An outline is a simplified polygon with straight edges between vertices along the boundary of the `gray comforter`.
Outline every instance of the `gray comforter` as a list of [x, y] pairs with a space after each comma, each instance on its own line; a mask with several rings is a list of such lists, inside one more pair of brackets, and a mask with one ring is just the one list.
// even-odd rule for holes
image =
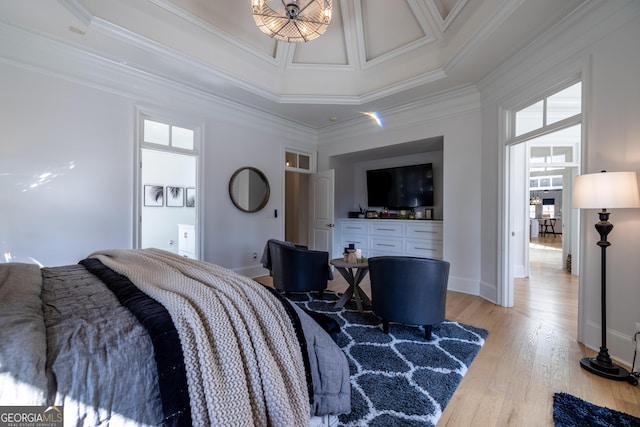
[[[162, 403], [158, 389], [158, 377], [151, 340], [145, 329], [101, 281], [79, 265], [39, 269], [35, 266], [24, 264], [0, 264], [0, 405], [64, 405], [65, 425], [163, 425]], [[324, 331], [302, 311], [296, 308], [304, 331], [311, 368], [314, 397], [310, 415], [341, 414], [350, 411], [350, 392], [348, 367], [344, 354]]]

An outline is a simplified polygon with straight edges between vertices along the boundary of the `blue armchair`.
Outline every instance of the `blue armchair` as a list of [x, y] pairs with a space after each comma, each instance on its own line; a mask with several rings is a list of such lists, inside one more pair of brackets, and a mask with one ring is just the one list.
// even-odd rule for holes
[[441, 322], [445, 319], [446, 298], [449, 270], [450, 264], [445, 261], [434, 259], [400, 256], [370, 257], [368, 261], [370, 275], [372, 302], [372, 311], [383, 320], [383, 332], [388, 333], [389, 321], [413, 325], [424, 325], [426, 339], [431, 339], [432, 326]]
[[285, 293], [292, 292], [306, 292], [317, 291], [320, 299], [323, 299], [323, 292], [327, 287], [327, 281], [333, 279], [329, 264], [329, 252], [310, 250], [304, 247], [296, 246], [290, 243], [276, 240], [268, 240], [263, 257], [263, 267], [269, 269], [276, 289]]

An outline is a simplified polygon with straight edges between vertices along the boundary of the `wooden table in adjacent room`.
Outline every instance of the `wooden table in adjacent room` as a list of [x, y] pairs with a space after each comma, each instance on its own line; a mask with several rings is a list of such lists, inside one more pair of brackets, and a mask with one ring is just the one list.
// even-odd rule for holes
[[344, 293], [336, 304], [336, 307], [341, 308], [353, 297], [355, 297], [357, 307], [359, 311], [362, 311], [362, 303], [371, 306], [371, 301], [364, 291], [358, 286], [367, 273], [369, 268], [367, 261], [352, 263], [347, 262], [341, 258], [331, 259], [330, 263], [338, 270], [338, 272], [342, 275], [349, 285], [348, 289]]

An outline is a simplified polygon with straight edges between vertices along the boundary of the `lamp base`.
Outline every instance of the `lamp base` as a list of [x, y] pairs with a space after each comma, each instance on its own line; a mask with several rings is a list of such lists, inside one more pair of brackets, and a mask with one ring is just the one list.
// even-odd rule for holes
[[596, 358], [582, 358], [580, 362], [582, 368], [594, 374], [608, 379], [622, 381], [630, 381], [630, 373], [625, 369], [614, 363], [601, 361]]

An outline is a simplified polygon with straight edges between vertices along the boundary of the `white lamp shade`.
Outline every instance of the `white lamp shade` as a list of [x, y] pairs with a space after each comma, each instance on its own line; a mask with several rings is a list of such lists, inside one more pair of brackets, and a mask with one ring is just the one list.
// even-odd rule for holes
[[632, 208], [640, 207], [640, 193], [638, 187], [637, 172], [602, 172], [582, 175], [576, 177], [573, 191], [572, 204], [572, 208], [591, 209]]

